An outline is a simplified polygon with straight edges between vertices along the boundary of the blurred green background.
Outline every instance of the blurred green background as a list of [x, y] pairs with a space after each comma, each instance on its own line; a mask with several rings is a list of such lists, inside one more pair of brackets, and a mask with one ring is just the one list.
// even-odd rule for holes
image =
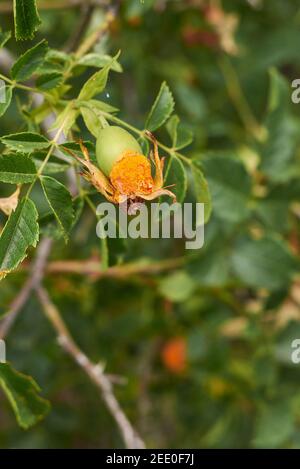
[[[201, 161], [212, 193], [213, 213], [206, 227], [204, 248], [196, 253], [186, 252], [182, 240], [130, 240], [123, 260], [162, 259], [186, 256], [187, 261], [181, 269], [149, 276], [143, 274], [122, 279], [99, 279], [88, 275], [50, 274], [46, 276], [46, 286], [78, 343], [94, 361], [104, 360], [107, 372], [124, 376], [127, 383], [115, 387], [118, 399], [150, 448], [300, 447], [300, 366], [291, 362], [291, 340], [300, 337], [300, 284], [297, 274], [299, 267], [300, 168], [299, 164], [300, 106], [291, 102], [291, 81], [300, 76], [300, 0], [223, 1], [223, 9], [219, 2], [168, 0], [122, 1], [120, 12], [107, 36], [97, 48], [112, 55], [120, 49], [124, 73], [111, 75], [108, 89], [102, 99], [119, 108], [122, 119], [140, 128], [162, 81], [167, 80], [176, 100], [176, 112], [195, 135], [195, 141], [184, 153]], [[8, 358], [19, 369], [35, 377], [53, 408], [46, 419], [27, 432], [19, 429], [4, 396], [0, 395], [0, 446], [50, 448], [119, 447], [123, 445], [116, 427], [94, 387], [57, 344], [54, 334], [33, 295], [6, 340]], [[88, 259], [98, 253], [101, 245], [95, 234], [95, 221], [87, 206], [67, 246], [57, 241], [50, 260]], [[51, 47], [59, 49], [68, 41], [79, 20], [78, 8], [61, 10], [40, 10], [42, 21], [36, 40], [46, 37]], [[9, 306], [27, 275], [19, 270], [0, 283], [1, 309]], [[22, 129], [16, 99], [0, 123], [0, 135]], [[16, 43], [13, 39], [7, 46], [16, 55], [29, 47], [31, 42]], [[12, 29], [12, 15], [2, 13], [0, 19], [3, 29]], [[101, 22], [102, 12], [94, 12], [93, 23]], [[211, 5], [219, 7], [222, 14], [215, 15]], [[162, 130], [158, 137], [167, 142], [167, 135]], [[82, 124], [82, 136], [90, 137]], [[8, 190], [2, 183], [1, 195]]]

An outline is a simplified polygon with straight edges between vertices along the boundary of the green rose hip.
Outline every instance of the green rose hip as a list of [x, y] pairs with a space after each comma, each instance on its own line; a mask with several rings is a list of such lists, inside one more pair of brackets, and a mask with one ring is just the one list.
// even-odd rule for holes
[[116, 161], [121, 158], [125, 151], [130, 151], [142, 155], [142, 151], [140, 146], [136, 139], [131, 134], [121, 127], [115, 126], [109, 126], [100, 130], [96, 145], [96, 154], [98, 163], [100, 168], [105, 175], [109, 177], [113, 166]]

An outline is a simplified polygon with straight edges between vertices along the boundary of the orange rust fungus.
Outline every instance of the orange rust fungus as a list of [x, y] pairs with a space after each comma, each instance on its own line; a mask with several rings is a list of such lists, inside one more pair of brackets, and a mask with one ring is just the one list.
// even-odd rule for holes
[[154, 182], [151, 173], [151, 165], [149, 160], [143, 155], [130, 151], [126, 151], [122, 154], [121, 158], [116, 161], [113, 166], [109, 176], [111, 183], [120, 194], [129, 195], [127, 196], [138, 194], [149, 194], [153, 191]]

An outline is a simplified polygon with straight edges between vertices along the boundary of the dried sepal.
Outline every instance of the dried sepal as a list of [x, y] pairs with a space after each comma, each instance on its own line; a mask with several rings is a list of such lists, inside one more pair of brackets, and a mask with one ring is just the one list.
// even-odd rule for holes
[[[66, 148], [66, 151], [74, 157], [84, 168], [81, 175], [90, 183], [109, 201], [118, 204], [122, 204], [128, 200], [127, 208], [128, 212], [134, 213], [143, 201], [147, 200], [149, 201], [164, 195], [171, 197], [176, 203], [176, 196], [167, 188], [163, 188], [163, 176], [164, 158], [160, 159], [158, 149], [158, 145], [154, 135], [150, 132], [146, 130], [145, 135], [153, 142], [153, 151], [150, 155], [150, 159], [141, 153], [138, 144], [134, 145], [133, 149], [129, 148], [125, 149], [119, 154], [114, 150], [112, 154], [113, 161], [110, 165], [111, 168], [108, 177], [96, 166], [90, 160], [88, 151], [80, 141], [81, 150], [84, 157], [83, 159], [70, 150]], [[122, 136], [126, 131], [117, 127], [113, 128], [118, 130], [116, 137]], [[154, 177], [152, 176], [150, 160], [153, 160], [155, 171]], [[132, 141], [133, 137], [129, 134], [130, 137], [126, 138], [126, 143]], [[117, 147], [122, 148], [121, 142], [117, 142]], [[107, 160], [105, 166], [107, 169]]]
[[5, 215], [10, 216], [10, 215], [16, 208], [18, 204], [21, 186], [17, 186], [17, 188], [13, 194], [8, 197], [2, 198], [0, 198], [0, 209]]

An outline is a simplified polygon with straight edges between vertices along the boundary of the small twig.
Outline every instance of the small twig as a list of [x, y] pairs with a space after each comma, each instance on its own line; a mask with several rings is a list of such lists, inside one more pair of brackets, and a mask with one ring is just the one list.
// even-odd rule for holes
[[219, 66], [223, 76], [228, 93], [229, 97], [246, 129], [249, 133], [253, 135], [255, 139], [259, 141], [263, 141], [265, 137], [265, 130], [259, 123], [253, 113], [244, 94], [240, 83], [239, 78], [234, 68], [229, 59], [224, 57], [219, 60]]
[[37, 254], [35, 260], [32, 265], [31, 270], [31, 274], [27, 280], [19, 293], [11, 305], [7, 314], [0, 323], [0, 339], [2, 339], [6, 336], [16, 319], [18, 315], [29, 298], [30, 294], [34, 289], [39, 284], [43, 277], [46, 263], [51, 249], [52, 244], [52, 240], [48, 238], [44, 238], [40, 243], [37, 250]]
[[86, 30], [89, 25], [91, 19], [95, 8], [95, 6], [89, 3], [87, 4], [83, 4], [80, 11], [80, 18], [76, 29], [67, 42], [66, 46], [63, 48], [68, 52], [73, 52], [78, 48], [82, 38]]
[[113, 388], [110, 380], [108, 376], [104, 374], [102, 367], [91, 362], [89, 358], [85, 355], [75, 342], [71, 335], [58, 310], [49, 297], [48, 293], [43, 287], [37, 287], [36, 292], [46, 315], [56, 331], [58, 336], [58, 341], [61, 346], [74, 360], [83, 370], [100, 390], [103, 400], [118, 426], [124, 441], [127, 448], [134, 449], [140, 449], [145, 448], [145, 444], [132, 426], [122, 409], [113, 392]]
[[178, 258], [156, 261], [149, 263], [131, 263], [118, 266], [113, 266], [103, 270], [99, 261], [90, 260], [86, 261], [54, 261], [49, 263], [47, 267], [47, 273], [69, 273], [81, 275], [93, 275], [99, 278], [122, 278], [139, 274], [153, 274], [174, 269], [182, 266], [185, 262], [185, 257], [178, 257]]
[[87, 37], [77, 49], [75, 53], [75, 56], [77, 59], [83, 57], [87, 52], [93, 48], [93, 47], [108, 30], [112, 22], [115, 20], [118, 9], [118, 2], [116, 5], [109, 7], [107, 11], [104, 19], [99, 28], [98, 28]]
[[[87, 0], [67, 0], [53, 1], [39, 1], [38, 6], [39, 10], [53, 10], [80, 8]], [[13, 13], [13, 5], [12, 1], [6, 2], [0, 2], [0, 13]], [[95, 6], [109, 6], [109, 0], [90, 0], [90, 3]]]

